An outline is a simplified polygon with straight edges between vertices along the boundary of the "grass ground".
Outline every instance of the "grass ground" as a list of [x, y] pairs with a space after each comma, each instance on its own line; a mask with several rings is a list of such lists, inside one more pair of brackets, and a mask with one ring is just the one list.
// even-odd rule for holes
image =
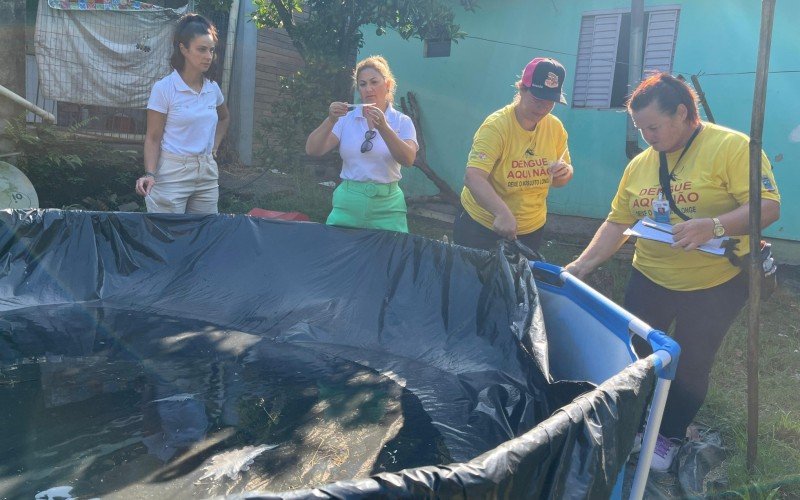
[[750, 484], [753, 491], [762, 494], [777, 490], [783, 498], [800, 498], [800, 321], [800, 300], [797, 293], [785, 289], [776, 291], [774, 296], [761, 307], [759, 375], [759, 420], [758, 457], [755, 470], [749, 474], [745, 466], [746, 433], [746, 405], [747, 309], [743, 311], [726, 338], [717, 359], [712, 376], [712, 386], [698, 419], [722, 430], [726, 443], [733, 451], [728, 463], [729, 483], [733, 486]]
[[[800, 498], [800, 292], [780, 287], [773, 297], [761, 306], [759, 391], [760, 395], [758, 457], [754, 471], [748, 471], [746, 465], [746, 404], [747, 309], [743, 310], [721, 347], [713, 372], [710, 391], [697, 421], [720, 431], [730, 454], [726, 461], [729, 491], [719, 494], [719, 498], [765, 499], [770, 498]], [[265, 195], [253, 194], [241, 196], [223, 190], [220, 205], [221, 212], [245, 213], [254, 207], [284, 211], [300, 211], [308, 214], [313, 221], [323, 222], [331, 207], [332, 188], [320, 186], [316, 180], [302, 173], [293, 173], [286, 180], [286, 190]], [[589, 284], [620, 302], [631, 266], [626, 259], [615, 259], [607, 263], [588, 280]], [[572, 260], [582, 249], [586, 241], [548, 238], [541, 251], [551, 263], [562, 265]], [[451, 225], [442, 222], [416, 217], [409, 217], [409, 232], [440, 240], [445, 236], [452, 240]]]

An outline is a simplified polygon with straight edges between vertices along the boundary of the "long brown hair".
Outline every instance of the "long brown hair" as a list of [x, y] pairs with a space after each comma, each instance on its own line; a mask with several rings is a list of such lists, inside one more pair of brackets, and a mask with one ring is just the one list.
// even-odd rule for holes
[[[173, 50], [170, 60], [170, 65], [179, 72], [183, 71], [185, 64], [185, 59], [180, 49], [181, 44], [188, 49], [193, 39], [199, 36], [210, 35], [216, 45], [218, 42], [218, 35], [217, 30], [213, 23], [203, 16], [198, 14], [190, 13], [181, 17], [175, 29], [173, 37]], [[214, 81], [218, 81], [219, 77], [219, 67], [217, 63], [217, 54], [216, 50], [213, 56], [211, 65], [204, 75], [208, 79]]]

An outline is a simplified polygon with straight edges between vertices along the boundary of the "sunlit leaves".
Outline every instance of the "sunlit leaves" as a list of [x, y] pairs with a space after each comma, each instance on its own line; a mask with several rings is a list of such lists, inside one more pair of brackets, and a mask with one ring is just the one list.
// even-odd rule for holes
[[[445, 0], [253, 0], [256, 9], [251, 17], [258, 27], [285, 28], [306, 60], [310, 57], [335, 58], [343, 62], [351, 60], [357, 49], [363, 45], [362, 25], [376, 25], [376, 35], [383, 35], [390, 29], [395, 31], [404, 39], [416, 38], [423, 39], [461, 39], [465, 35], [454, 21], [453, 3]], [[461, 0], [461, 6], [467, 10], [475, 10], [477, 0]]]

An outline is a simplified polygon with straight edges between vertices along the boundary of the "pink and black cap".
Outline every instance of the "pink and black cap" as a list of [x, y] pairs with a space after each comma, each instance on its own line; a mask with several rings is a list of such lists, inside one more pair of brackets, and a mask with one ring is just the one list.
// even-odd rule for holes
[[562, 88], [566, 73], [565, 68], [557, 61], [551, 58], [535, 58], [526, 65], [522, 75], [522, 85], [528, 89], [534, 97], [563, 104], [567, 104], [566, 98], [562, 92]]

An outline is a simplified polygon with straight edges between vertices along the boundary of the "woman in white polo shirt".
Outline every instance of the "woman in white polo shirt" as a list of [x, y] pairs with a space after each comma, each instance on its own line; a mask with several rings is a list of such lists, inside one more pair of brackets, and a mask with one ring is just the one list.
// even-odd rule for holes
[[215, 50], [218, 39], [215, 26], [204, 17], [196, 14], [186, 14], [178, 22], [173, 39], [173, 51], [170, 61], [174, 71], [154, 85], [148, 104], [146, 136], [144, 146], [145, 174], [136, 181], [136, 192], [145, 198], [148, 212], [181, 213], [218, 213], [218, 169], [214, 156], [227, 130], [230, 118], [222, 93], [216, 81], [217, 70]]
[[393, 108], [392, 103], [396, 83], [386, 60], [380, 56], [371, 56], [358, 63], [353, 76], [362, 104], [356, 106], [342, 102], [330, 103], [328, 117], [308, 136], [305, 153], [314, 156], [322, 156], [338, 146], [343, 162], [341, 177], [342, 181], [333, 194], [333, 207], [326, 224], [339, 226], [380, 229], [407, 232], [406, 205], [403, 193], [397, 184], [401, 177], [401, 165], [409, 166], [413, 164], [418, 148], [415, 129], [411, 119]]

